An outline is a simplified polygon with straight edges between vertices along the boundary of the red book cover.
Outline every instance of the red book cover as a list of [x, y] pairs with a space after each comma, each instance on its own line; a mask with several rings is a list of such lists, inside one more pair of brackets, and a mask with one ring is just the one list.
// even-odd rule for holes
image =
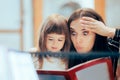
[[113, 72], [112, 63], [110, 58], [97, 58], [99, 59], [94, 59], [81, 64], [75, 66], [67, 70], [63, 71], [47, 70], [37, 70], [38, 75], [40, 80], [114, 80]]

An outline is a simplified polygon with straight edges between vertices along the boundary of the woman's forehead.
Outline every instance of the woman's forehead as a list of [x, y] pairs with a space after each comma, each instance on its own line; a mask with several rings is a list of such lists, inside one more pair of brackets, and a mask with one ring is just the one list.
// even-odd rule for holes
[[77, 19], [72, 21], [70, 26], [72, 27], [79, 26], [80, 26], [80, 22], [81, 18], [79, 18]]

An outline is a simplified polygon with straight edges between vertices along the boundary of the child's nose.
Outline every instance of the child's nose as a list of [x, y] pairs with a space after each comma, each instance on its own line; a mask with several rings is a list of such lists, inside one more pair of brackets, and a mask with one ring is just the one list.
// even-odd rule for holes
[[53, 45], [57, 45], [58, 42], [57, 41], [53, 41]]

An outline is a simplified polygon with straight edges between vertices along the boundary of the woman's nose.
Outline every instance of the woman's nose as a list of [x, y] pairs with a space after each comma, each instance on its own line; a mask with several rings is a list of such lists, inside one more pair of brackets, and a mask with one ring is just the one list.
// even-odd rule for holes
[[76, 42], [79, 43], [83, 42], [82, 41], [82, 37], [78, 36], [76, 38]]

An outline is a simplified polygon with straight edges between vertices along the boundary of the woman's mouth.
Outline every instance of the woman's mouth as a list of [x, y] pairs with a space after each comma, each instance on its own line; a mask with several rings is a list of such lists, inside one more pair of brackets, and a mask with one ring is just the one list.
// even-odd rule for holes
[[80, 47], [76, 47], [77, 52], [78, 51], [80, 51], [84, 48]]

